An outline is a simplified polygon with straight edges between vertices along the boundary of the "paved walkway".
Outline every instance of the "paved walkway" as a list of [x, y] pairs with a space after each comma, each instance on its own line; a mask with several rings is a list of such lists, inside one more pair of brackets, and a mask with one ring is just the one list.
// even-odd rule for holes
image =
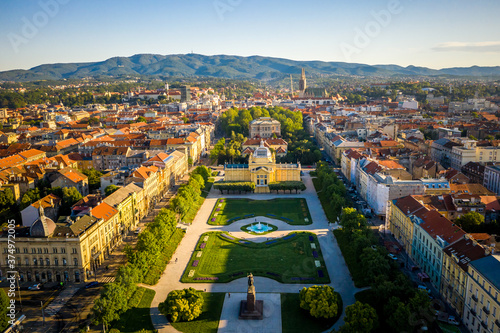
[[[211, 231], [229, 231], [236, 236], [239, 231], [239, 227], [235, 231], [238, 221], [228, 226], [213, 226], [206, 223], [218, 198], [247, 198], [259, 200], [267, 200], [275, 198], [306, 198], [313, 222], [311, 225], [294, 226], [274, 221], [270, 222], [280, 228], [275, 232], [276, 236], [271, 234], [256, 237], [275, 237], [279, 234], [286, 234], [292, 231], [307, 231], [315, 233], [318, 238], [331, 281], [330, 285], [341, 294], [344, 307], [355, 303], [354, 294], [360, 290], [355, 287], [334, 235], [328, 228], [328, 222], [316, 193], [309, 173], [306, 170], [303, 180], [307, 188], [301, 194], [269, 194], [221, 195], [219, 191], [212, 189], [182, 241], [174, 255], [179, 261], [175, 264], [169, 264], [157, 285], [150, 288], [157, 291], [151, 305], [150, 313], [154, 327], [161, 333], [177, 332], [158, 310], [159, 303], [164, 301], [171, 290], [187, 288], [191, 287], [209, 292], [221, 292], [240, 293], [247, 290], [247, 277], [242, 278], [226, 283], [181, 283], [180, 280], [189, 261], [201, 234]], [[283, 284], [271, 279], [256, 276], [254, 280], [257, 293], [296, 293], [304, 287], [309, 287], [311, 284]], [[333, 327], [339, 328], [343, 323], [344, 311], [341, 317]], [[256, 236], [247, 234], [246, 240]]]
[[279, 293], [256, 293], [256, 300], [264, 300], [263, 319], [261, 320], [241, 320], [238, 318], [241, 300], [246, 300], [248, 294], [244, 293], [231, 293], [231, 297], [226, 294], [219, 324], [218, 333], [274, 333], [282, 331], [281, 314], [281, 297]]

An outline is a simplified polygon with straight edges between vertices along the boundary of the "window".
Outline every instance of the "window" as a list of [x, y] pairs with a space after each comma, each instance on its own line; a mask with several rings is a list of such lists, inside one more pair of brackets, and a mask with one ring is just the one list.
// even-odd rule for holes
[[61, 253], [65, 254], [66, 253], [66, 249], [65, 248], [61, 248]]
[[49, 266], [50, 266], [50, 262], [49, 258], [46, 258], [46, 265]]
[[37, 265], [37, 260], [35, 257], [33, 260], [33, 263], [36, 267]]
[[42, 266], [43, 266], [44, 263], [43, 258], [40, 258], [39, 262], [41, 267]]
[[78, 266], [78, 259], [76, 258], [74, 258], [74, 266]]
[[54, 261], [54, 265], [57, 266], [58, 266], [58, 258], [55, 258]]
[[23, 253], [28, 253], [28, 248], [23, 248]]
[[53, 253], [56, 254], [58, 253], [57, 247], [56, 249], [54, 246], [53, 251]]
[[49, 249], [47, 248], [42, 249], [44, 250], [44, 254], [45, 254], [49, 253]]
[[77, 254], [77, 249], [75, 248], [73, 248], [72, 251], [73, 254]]
[[42, 248], [39, 248], [37, 249], [39, 254], [42, 253]]
[[32, 254], [34, 254], [36, 253], [36, 249], [34, 248], [32, 248], [32, 252], [31, 250]]
[[29, 266], [29, 260], [27, 257], [25, 260], [25, 265], [28, 266]]
[[67, 264], [66, 258], [64, 258], [62, 259], [63, 263], [63, 266], [66, 266]]

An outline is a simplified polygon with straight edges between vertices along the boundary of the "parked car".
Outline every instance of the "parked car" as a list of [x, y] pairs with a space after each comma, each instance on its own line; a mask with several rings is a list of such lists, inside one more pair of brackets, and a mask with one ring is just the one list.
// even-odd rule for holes
[[134, 233], [136, 234], [136, 235], [140, 233], [141, 229], [139, 226], [135, 231]]
[[371, 248], [372, 249], [376, 251], [378, 250], [378, 249], [377, 245], [372, 245]]
[[40, 290], [41, 288], [41, 283], [36, 283], [38, 284], [35, 284], [31, 286], [28, 287], [28, 290]]
[[430, 288], [426, 287], [428, 286], [422, 285], [418, 285], [417, 289], [418, 288], [420, 290], [426, 291], [429, 295], [431, 292]]
[[93, 281], [91, 282], [86, 285], [85, 286], [86, 289], [89, 288], [93, 287], [98, 285], [100, 283], [97, 281]]
[[388, 257], [393, 260], [398, 260], [398, 257], [395, 255], [391, 253], [387, 255], [389, 256]]
[[461, 324], [456, 320], [457, 319], [453, 316], [449, 316], [447, 321], [449, 325], [450, 324], [453, 325], [457, 325], [457, 326]]

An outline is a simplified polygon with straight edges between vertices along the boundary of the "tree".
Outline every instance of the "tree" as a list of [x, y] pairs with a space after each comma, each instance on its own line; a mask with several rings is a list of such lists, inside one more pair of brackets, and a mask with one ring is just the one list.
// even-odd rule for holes
[[0, 331], [2, 331], [6, 329], [9, 325], [8, 321], [10, 317], [7, 317], [7, 312], [9, 311], [8, 307], [10, 302], [10, 300], [4, 290], [5, 289], [0, 289]]
[[13, 206], [15, 203], [14, 195], [11, 189], [9, 188], [5, 188], [4, 190], [0, 191], [0, 207], [5, 208]]
[[111, 184], [106, 187], [104, 191], [106, 196], [108, 196], [110, 195], [119, 189], [120, 189], [120, 187], [113, 184]]
[[200, 165], [193, 170], [192, 175], [198, 174], [202, 176], [205, 182], [207, 182], [209, 178], [210, 176], [211, 178], [211, 172], [209, 168], [203, 165]]
[[364, 275], [366, 280], [370, 281], [379, 276], [388, 276], [391, 267], [388, 260], [385, 256], [378, 251], [374, 251], [373, 249], [369, 248], [365, 248], [360, 256], [360, 263], [364, 270]]
[[484, 216], [483, 216], [477, 212], [473, 212], [471, 211], [461, 216], [460, 218], [456, 219], [456, 223], [463, 229], [467, 232], [474, 232], [476, 228], [480, 225], [484, 223]]
[[162, 314], [169, 317], [169, 321], [173, 322], [186, 321], [191, 321], [197, 318], [201, 314], [204, 301], [201, 291], [198, 291], [193, 288], [178, 290], [171, 291], [167, 297], [166, 301], [159, 304], [159, 309]]
[[190, 168], [193, 164], [193, 160], [190, 156], [188, 159], [188, 165]]
[[23, 196], [21, 200], [21, 202], [20, 209], [23, 210], [34, 202], [40, 199], [40, 192], [38, 188], [36, 188], [34, 189], [28, 190]]
[[141, 116], [139, 116], [136, 120], [137, 124], [139, 122], [145, 122], [146, 124], [147, 120], [145, 117]]
[[62, 204], [60, 210], [61, 208], [61, 215], [69, 215], [71, 212], [71, 206], [75, 204], [75, 203], [83, 198], [83, 197], [78, 191], [75, 187], [65, 187], [63, 188], [62, 189]]
[[409, 319], [411, 315], [411, 312], [408, 305], [401, 302], [399, 298], [395, 297], [391, 297], [387, 303], [384, 308], [384, 313], [387, 319], [385, 320], [393, 332], [410, 332], [411, 328], [409, 323]]
[[356, 209], [348, 207], [343, 209], [340, 220], [340, 224], [345, 232], [347, 232], [349, 236], [354, 230], [366, 227], [366, 220], [363, 215], [358, 213]]
[[339, 294], [335, 292], [333, 288], [324, 284], [323, 286], [314, 286], [307, 288], [304, 287], [300, 292], [300, 307], [305, 310], [309, 311], [310, 315], [316, 318], [326, 318], [324, 319], [332, 318], [338, 315], [339, 311], [340, 298]]
[[127, 309], [127, 305], [128, 301], [126, 298], [126, 294], [124, 289], [122, 285], [116, 282], [112, 282], [105, 285], [103, 290], [99, 299], [96, 300], [92, 309], [95, 324], [102, 324], [106, 327], [113, 321], [119, 319], [121, 313], [122, 313]]
[[346, 307], [346, 312], [344, 320], [344, 325], [340, 329], [340, 333], [369, 333], [373, 331], [378, 325], [378, 317], [376, 312], [374, 308], [367, 304], [362, 303], [358, 301], [352, 305]]
[[89, 168], [91, 169], [86, 169], [81, 172], [88, 177], [89, 185], [91, 191], [98, 189], [99, 189], [100, 185], [100, 178], [103, 174], [99, 171], [93, 168]]

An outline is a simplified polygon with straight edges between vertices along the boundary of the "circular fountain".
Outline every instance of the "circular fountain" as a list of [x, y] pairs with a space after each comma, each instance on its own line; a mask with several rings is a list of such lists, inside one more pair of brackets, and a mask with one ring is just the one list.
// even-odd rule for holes
[[262, 224], [261, 222], [257, 222], [257, 223], [252, 224], [246, 228], [249, 231], [258, 234], [265, 233], [270, 231], [274, 229], [273, 228], [267, 224]]

